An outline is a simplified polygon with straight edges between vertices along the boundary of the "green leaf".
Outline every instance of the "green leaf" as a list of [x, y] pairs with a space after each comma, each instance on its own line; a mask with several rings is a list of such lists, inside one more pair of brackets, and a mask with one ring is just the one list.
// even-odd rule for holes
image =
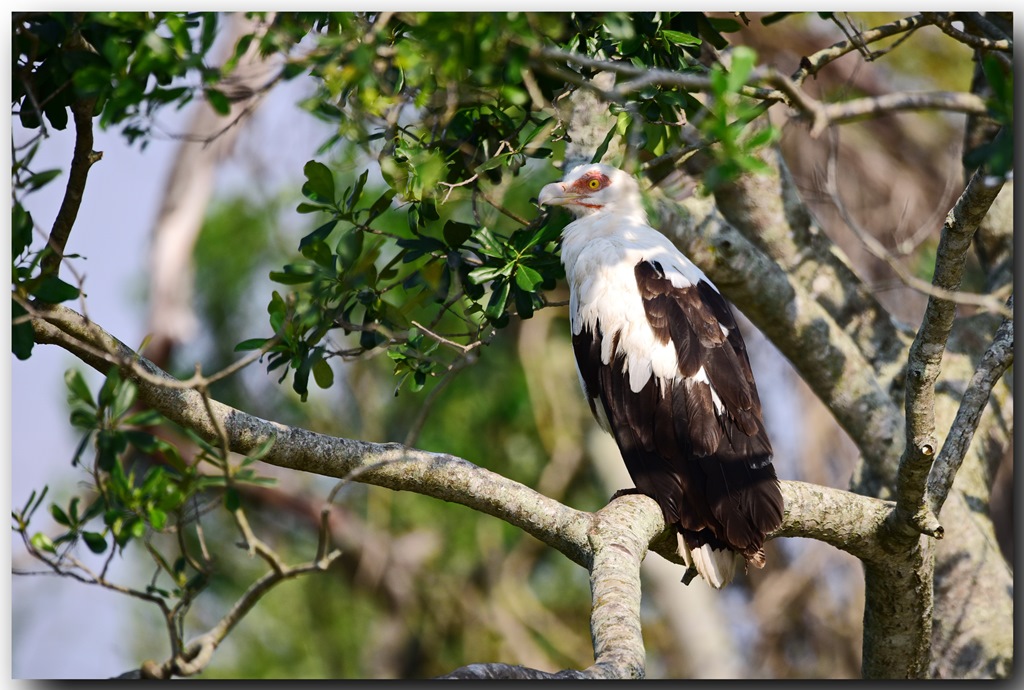
[[155, 426], [163, 422], [163, 416], [156, 410], [149, 409], [139, 411], [127, 416], [122, 420], [122, 424], [130, 426], [135, 426], [144, 427]]
[[772, 126], [767, 126], [759, 129], [744, 142], [744, 147], [749, 151], [772, 143], [778, 139], [780, 134], [779, 130]]
[[51, 504], [50, 509], [51, 514], [56, 522], [66, 527], [71, 527], [72, 523], [66, 513], [56, 504]]
[[301, 239], [299, 246], [300, 253], [308, 246], [317, 241], [325, 241], [339, 221], [335, 218], [322, 225]]
[[233, 512], [239, 510], [241, 506], [240, 495], [237, 489], [233, 487], [228, 487], [224, 493], [224, 505], [228, 511]]
[[506, 280], [495, 281], [491, 295], [485, 310], [485, 316], [492, 321], [498, 320], [505, 312], [510, 291], [510, 282]]
[[111, 472], [117, 465], [116, 459], [118, 453], [123, 452], [127, 445], [127, 438], [121, 433], [102, 429], [97, 434], [96, 440], [97, 450], [96, 463], [99, 468], [104, 471]]
[[533, 294], [520, 289], [515, 291], [515, 300], [517, 314], [522, 319], [528, 319], [533, 317], [534, 310]]
[[165, 527], [167, 523], [167, 513], [159, 508], [153, 508], [149, 511], [148, 518], [149, 524], [155, 531], [162, 531]]
[[103, 534], [96, 532], [82, 532], [82, 537], [88, 547], [93, 553], [98, 554], [103, 553], [107, 547], [107, 543]]
[[323, 268], [329, 270], [333, 269], [334, 257], [331, 252], [326, 243], [321, 240], [316, 240], [305, 245], [302, 250], [302, 253], [305, 258], [309, 259]]
[[357, 228], [352, 228], [341, 236], [336, 248], [336, 252], [343, 270], [350, 270], [355, 264], [362, 252], [363, 246], [364, 235], [363, 231]]
[[270, 339], [266, 338], [253, 338], [242, 341], [234, 347], [234, 351], [238, 352], [256, 350], [260, 349]]
[[700, 45], [701, 41], [699, 38], [687, 33], [671, 30], [664, 30], [660, 33], [668, 40], [677, 45]]
[[30, 213], [24, 209], [20, 203], [15, 202], [12, 211], [12, 258], [17, 259], [31, 244], [33, 232], [33, 221]]
[[540, 273], [528, 266], [520, 264], [517, 268], [515, 276], [517, 287], [528, 292], [533, 292], [539, 284], [543, 283], [543, 278]]
[[68, 369], [64, 375], [65, 383], [71, 395], [69, 397], [73, 399], [84, 403], [91, 407], [95, 408], [95, 403], [91, 392], [80, 371], [73, 369]]
[[270, 324], [275, 333], [280, 332], [287, 314], [287, 307], [282, 297], [277, 291], [273, 291], [271, 300], [267, 308], [268, 313], [270, 317]]
[[[12, 337], [11, 348], [14, 355], [20, 360], [26, 360], [30, 357], [34, 344], [34, 331], [30, 322], [24, 321], [13, 325], [11, 333]], [[16, 319], [27, 315], [27, 311], [19, 304], [12, 300], [12, 319]]]
[[1012, 112], [1013, 90], [1013, 74], [1004, 70], [1000, 62], [995, 55], [988, 54], [982, 61], [982, 67], [988, 82], [992, 89], [992, 98], [998, 105], [1007, 104]]
[[269, 277], [272, 281], [287, 285], [294, 285], [312, 282], [317, 275], [312, 267], [295, 265], [286, 265], [283, 271], [271, 271]]
[[473, 229], [470, 225], [463, 223], [450, 220], [445, 223], [443, 230], [443, 235], [446, 243], [453, 249], [458, 248], [467, 240], [472, 236]]
[[94, 429], [98, 423], [98, 418], [95, 412], [84, 408], [80, 405], [71, 410], [69, 420], [74, 427], [82, 429]]
[[115, 418], [119, 418], [129, 411], [135, 401], [137, 393], [137, 389], [134, 383], [130, 381], [124, 381], [118, 389], [112, 408], [112, 413]]
[[121, 383], [121, 377], [118, 369], [114, 367], [109, 372], [102, 386], [98, 396], [98, 401], [99, 407], [108, 407], [114, 402], [115, 396], [119, 391], [119, 387]]
[[728, 74], [727, 81], [727, 87], [730, 92], [738, 92], [745, 84], [753, 69], [756, 59], [756, 52], [752, 49], [746, 46], [737, 46], [732, 53], [731, 67]]
[[296, 208], [296, 213], [305, 214], [317, 212], [329, 212], [333, 210], [330, 206], [319, 204], [313, 204], [302, 202]]
[[314, 364], [312, 368], [314, 379], [319, 387], [323, 389], [328, 389], [333, 385], [334, 377], [333, 371], [328, 362], [322, 359], [318, 359]]
[[56, 549], [52, 540], [46, 535], [40, 532], [33, 535], [30, 539], [31, 544], [36, 550], [52, 553], [56, 553]]
[[41, 301], [54, 304], [77, 298], [80, 293], [79, 289], [67, 283], [56, 276], [51, 275], [44, 278], [35, 289], [30, 290], [31, 294]]
[[51, 169], [31, 175], [24, 183], [27, 192], [32, 192], [44, 186], [62, 173], [61, 169]]
[[350, 211], [355, 207], [361, 197], [363, 189], [368, 178], [369, 170], [364, 170], [362, 174], [361, 174], [352, 190], [346, 195], [345, 204], [345, 208]]
[[474, 284], [482, 284], [495, 279], [503, 275], [508, 275], [511, 271], [511, 264], [500, 267], [484, 266], [475, 269], [470, 272], [468, 277], [470, 282]]
[[313, 200], [325, 203], [334, 204], [335, 184], [333, 174], [327, 166], [311, 159], [304, 166], [304, 171], [307, 181], [302, 188], [303, 195]]
[[708, 20], [711, 26], [716, 30], [720, 32], [730, 33], [739, 31], [743, 28], [739, 21], [730, 18], [716, 17], [708, 17]]
[[505, 246], [501, 239], [485, 226], [476, 229], [475, 238], [479, 243], [483, 254], [497, 258], [505, 257]]
[[369, 214], [371, 218], [373, 218], [381, 214], [389, 208], [392, 201], [396, 194], [395, 189], [388, 189], [373, 203], [369, 209]]
[[207, 100], [216, 113], [223, 116], [229, 114], [231, 107], [228, 97], [222, 92], [216, 89], [208, 87], [204, 89], [204, 93]]

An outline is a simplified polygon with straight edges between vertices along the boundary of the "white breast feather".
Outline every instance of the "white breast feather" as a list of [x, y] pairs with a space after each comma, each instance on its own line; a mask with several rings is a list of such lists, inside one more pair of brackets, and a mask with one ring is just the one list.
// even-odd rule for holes
[[[599, 216], [582, 218], [568, 225], [563, 232], [562, 258], [570, 285], [570, 314], [572, 333], [578, 335], [585, 327], [595, 333], [599, 326], [602, 334], [601, 351], [602, 364], [611, 364], [613, 341], [618, 346], [617, 354], [624, 357], [623, 369], [629, 378], [630, 389], [638, 393], [653, 375], [662, 382], [681, 380], [674, 345], [659, 343], [648, 322], [636, 282], [635, 267], [641, 261], [657, 262], [674, 287], [685, 288], [704, 280], [714, 287], [699, 268], [673, 246], [667, 238], [648, 226], [636, 222], [624, 224], [621, 219]], [[694, 379], [710, 387], [716, 412], [722, 413], [723, 405], [702, 367]]]

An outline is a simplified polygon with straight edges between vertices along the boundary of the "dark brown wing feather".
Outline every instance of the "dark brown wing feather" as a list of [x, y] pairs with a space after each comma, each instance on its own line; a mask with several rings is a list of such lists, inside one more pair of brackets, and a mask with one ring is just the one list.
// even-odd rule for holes
[[[658, 381], [653, 375], [638, 393], [630, 389], [623, 355], [615, 349], [608, 365], [600, 361], [602, 327], [573, 336], [575, 355], [592, 405], [602, 404], [630, 475], [639, 490], [659, 501], [667, 523], [678, 526], [692, 548], [708, 542], [715, 548], [732, 547], [757, 565], [763, 564], [762, 546], [766, 534], [781, 525], [783, 501], [771, 460], [772, 450], [761, 417], [761, 407], [745, 348], [728, 303], [706, 281], [688, 288], [674, 288], [657, 263], [644, 261], [635, 266], [635, 274], [649, 323], [660, 343], [673, 343], [682, 379], [675, 381]], [[702, 366], [721, 402], [723, 414], [716, 413], [709, 385], [693, 378]]]

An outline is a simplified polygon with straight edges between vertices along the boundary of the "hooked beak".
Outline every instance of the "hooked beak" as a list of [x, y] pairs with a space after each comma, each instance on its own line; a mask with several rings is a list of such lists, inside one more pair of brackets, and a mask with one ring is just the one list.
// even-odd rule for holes
[[567, 204], [578, 198], [579, 195], [568, 193], [565, 189], [562, 183], [557, 182], [548, 184], [541, 189], [538, 198], [539, 205], [559, 206]]

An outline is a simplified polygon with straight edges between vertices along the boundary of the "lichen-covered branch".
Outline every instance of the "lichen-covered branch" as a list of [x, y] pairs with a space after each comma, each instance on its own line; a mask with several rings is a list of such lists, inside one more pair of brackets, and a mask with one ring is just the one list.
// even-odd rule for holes
[[936, 110], [977, 115], [987, 113], [986, 102], [972, 94], [955, 92], [900, 92], [873, 97], [865, 97], [839, 103], [823, 105], [822, 116], [829, 124], [842, 124], [867, 117], [901, 112], [923, 110]]
[[862, 662], [862, 677], [870, 679], [921, 678], [927, 675], [931, 658], [934, 564], [934, 541], [929, 537], [918, 534], [918, 541], [908, 550], [902, 549], [887, 560], [865, 562], [865, 602]]

